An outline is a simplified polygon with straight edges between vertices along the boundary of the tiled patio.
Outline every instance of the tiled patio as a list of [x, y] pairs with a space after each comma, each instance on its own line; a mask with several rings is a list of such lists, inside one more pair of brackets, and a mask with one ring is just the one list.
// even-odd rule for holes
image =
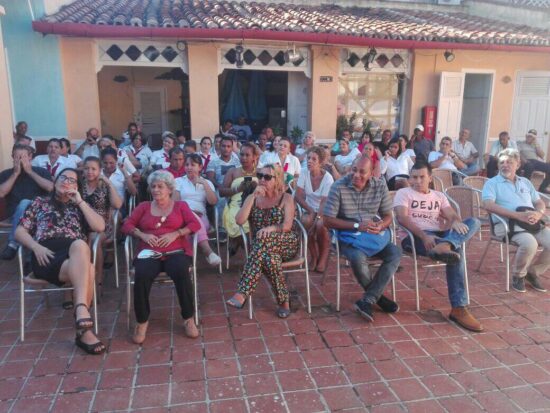
[[28, 306], [27, 339], [23, 345], [18, 338], [18, 286], [14, 263], [2, 266], [0, 298], [1, 311], [0, 338], [0, 412], [170, 411], [175, 412], [322, 412], [335, 411], [358, 412], [513, 412], [550, 411], [550, 294], [503, 292], [504, 266], [498, 261], [497, 246], [492, 247], [490, 260], [481, 275], [475, 271], [483, 244], [474, 240], [469, 248], [470, 287], [473, 311], [484, 323], [486, 333], [471, 334], [446, 321], [448, 306], [444, 277], [438, 270], [422, 284], [422, 313], [415, 312], [411, 260], [403, 260], [403, 268], [397, 275], [397, 292], [401, 310], [395, 316], [376, 312], [376, 321], [370, 325], [352, 311], [352, 302], [361, 295], [348, 267], [344, 269], [342, 311], [337, 315], [330, 305], [335, 301], [334, 262], [324, 287], [320, 283], [320, 275], [312, 274], [313, 313], [309, 316], [304, 309], [304, 282], [295, 278], [291, 284], [301, 299], [293, 305], [298, 307], [287, 321], [278, 320], [274, 314], [275, 305], [265, 282], [255, 296], [255, 320], [248, 320], [246, 310], [230, 310], [223, 304], [235, 288], [240, 261], [222, 276], [201, 267], [199, 274], [201, 337], [195, 341], [183, 337], [177, 303], [169, 285], [155, 287], [152, 292], [153, 316], [147, 340], [142, 347], [132, 344], [127, 333], [124, 288], [116, 290], [110, 277], [100, 308], [100, 335], [108, 345], [110, 351], [102, 357], [86, 356], [75, 347], [72, 313], [62, 310], [60, 296], [51, 294], [49, 308], [41, 295], [31, 299]]

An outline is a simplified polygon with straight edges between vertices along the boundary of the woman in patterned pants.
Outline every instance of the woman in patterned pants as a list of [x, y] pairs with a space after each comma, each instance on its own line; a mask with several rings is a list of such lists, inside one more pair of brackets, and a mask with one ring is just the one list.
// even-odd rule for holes
[[262, 274], [269, 278], [276, 295], [279, 306], [276, 314], [281, 318], [287, 318], [290, 314], [289, 295], [282, 269], [282, 263], [291, 259], [295, 256], [298, 250], [298, 237], [293, 228], [293, 220], [295, 213], [294, 201], [288, 193], [284, 192], [283, 171], [278, 165], [265, 165], [257, 174], [259, 184], [251, 195], [247, 197], [236, 216], [237, 225], [243, 225], [248, 219], [252, 233], [252, 243], [251, 252], [245, 265], [243, 273], [238, 285], [238, 291], [232, 298], [227, 301], [228, 305], [238, 308], [242, 308], [248, 298], [256, 288]]

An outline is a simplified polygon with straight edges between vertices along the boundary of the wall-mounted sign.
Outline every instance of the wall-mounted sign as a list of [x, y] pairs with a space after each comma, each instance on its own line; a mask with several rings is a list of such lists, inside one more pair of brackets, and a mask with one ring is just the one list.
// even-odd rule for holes
[[331, 82], [333, 81], [333, 77], [331, 76], [320, 76], [320, 82]]

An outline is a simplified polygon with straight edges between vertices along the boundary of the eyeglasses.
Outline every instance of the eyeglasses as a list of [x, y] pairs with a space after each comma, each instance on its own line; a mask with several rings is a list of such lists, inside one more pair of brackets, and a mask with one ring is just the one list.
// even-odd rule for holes
[[79, 181], [75, 178], [69, 177], [64, 175], [60, 175], [58, 179], [59, 179], [60, 182], [65, 183], [63, 182], [67, 182], [70, 184], [75, 184]]
[[265, 179], [263, 180], [267, 181], [271, 181], [274, 177], [274, 176], [269, 174], [257, 173], [256, 175], [258, 179], [259, 180]]
[[165, 222], [167, 218], [166, 216], [162, 216], [160, 219], [160, 220], [155, 226], [156, 229], [160, 228], [164, 222]]

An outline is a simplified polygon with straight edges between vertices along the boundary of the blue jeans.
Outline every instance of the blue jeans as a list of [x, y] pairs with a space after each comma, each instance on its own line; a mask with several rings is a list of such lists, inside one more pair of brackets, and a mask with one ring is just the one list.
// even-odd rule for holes
[[460, 172], [464, 173], [466, 175], [471, 176], [476, 175], [479, 171], [479, 165], [477, 161], [476, 161], [462, 169], [460, 169]]
[[371, 304], [375, 304], [383, 293], [386, 287], [397, 270], [401, 257], [401, 251], [399, 247], [391, 243], [373, 257], [382, 259], [382, 264], [373, 276], [369, 269], [367, 255], [358, 249], [346, 243], [340, 243], [341, 253], [350, 261], [353, 272], [357, 280], [365, 291], [362, 300]]
[[12, 229], [9, 235], [8, 240], [8, 245], [16, 249], [20, 246], [15, 240], [15, 232], [20, 220], [28, 206], [32, 203], [32, 200], [26, 199], [22, 199], [19, 203], [16, 208], [12, 217]]
[[[468, 218], [462, 222], [468, 226], [468, 232], [463, 235], [452, 230], [442, 231], [424, 231], [428, 234], [436, 236], [436, 243], [446, 242], [450, 244], [452, 249], [461, 254], [461, 260], [456, 264], [446, 264], [446, 274], [448, 289], [449, 300], [453, 308], [467, 306], [467, 299], [465, 285], [465, 276], [464, 257], [462, 249], [462, 244], [474, 236], [479, 230], [481, 224], [479, 220], [475, 218]], [[417, 255], [427, 256], [427, 251], [422, 241], [418, 238], [414, 237], [416, 251]], [[410, 238], [407, 238], [402, 241], [402, 248], [407, 251], [412, 251]]]

